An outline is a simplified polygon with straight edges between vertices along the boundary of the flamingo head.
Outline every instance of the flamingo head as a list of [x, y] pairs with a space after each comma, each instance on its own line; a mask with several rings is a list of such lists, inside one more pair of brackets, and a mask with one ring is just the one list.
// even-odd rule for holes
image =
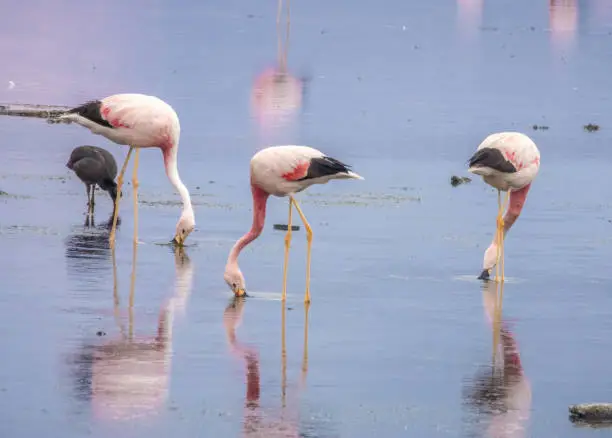
[[237, 265], [233, 264], [228, 264], [225, 271], [224, 275], [224, 279], [228, 285], [232, 290], [235, 296], [239, 297], [242, 296], [247, 296], [246, 291], [246, 286], [245, 282], [244, 277]]
[[177, 223], [175, 235], [172, 241], [175, 245], [182, 246], [190, 233], [194, 230], [195, 226], [195, 219], [193, 213], [189, 214], [189, 212], [184, 212], [181, 216], [178, 223]]

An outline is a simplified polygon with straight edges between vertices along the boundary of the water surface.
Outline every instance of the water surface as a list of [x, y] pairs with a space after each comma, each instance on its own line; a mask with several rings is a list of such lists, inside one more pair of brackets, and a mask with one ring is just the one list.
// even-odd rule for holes
[[[221, 275], [232, 243], [250, 228], [251, 213], [247, 160], [269, 140], [258, 133], [250, 116], [249, 98], [255, 76], [276, 62], [275, 4], [218, 1], [205, 3], [121, 2], [113, 0], [93, 5], [64, 2], [7, 5], [0, 21], [0, 101], [68, 105], [119, 92], [154, 93], [172, 104], [181, 118], [180, 173], [192, 196], [198, 225], [183, 254], [157, 244], [171, 239], [181, 205], [166, 178], [158, 150], [141, 152], [139, 240], [134, 263], [132, 189], [125, 186], [115, 256], [104, 239], [112, 205], [104, 193], [97, 196], [95, 227], [85, 227], [85, 188], [64, 166], [72, 148], [85, 143], [106, 147], [121, 163], [128, 150], [76, 126], [50, 125], [35, 119], [0, 118], [3, 151], [0, 172], [0, 260], [3, 286], [0, 296], [0, 331], [4, 336], [0, 384], [1, 437], [220, 436], [398, 437], [403, 436], [602, 436], [609, 430], [577, 428], [567, 420], [568, 404], [608, 400], [612, 389], [607, 379], [611, 322], [612, 190], [606, 180], [612, 156], [610, 150], [612, 6], [606, 0], [556, 1], [326, 2], [293, 2], [289, 66], [294, 75], [311, 75], [299, 125], [279, 136], [283, 141], [311, 145], [354, 166], [365, 181], [342, 181], [312, 188], [298, 197], [314, 230], [307, 364], [304, 374], [304, 313], [305, 235], [294, 232], [286, 315], [286, 370], [283, 377], [281, 285], [283, 234], [271, 225], [286, 222], [287, 200], [271, 199], [264, 235], [244, 251], [239, 261], [254, 299], [234, 304]], [[453, 189], [449, 176], [465, 174], [465, 161], [485, 136], [499, 130], [519, 130], [531, 136], [541, 149], [542, 167], [522, 214], [506, 240], [506, 282], [501, 323], [491, 316], [496, 291], [476, 281], [484, 250], [494, 235], [496, 194], [479, 180]], [[493, 336], [498, 327], [502, 345], [493, 361]], [[602, 125], [597, 133], [584, 132], [587, 122]]]

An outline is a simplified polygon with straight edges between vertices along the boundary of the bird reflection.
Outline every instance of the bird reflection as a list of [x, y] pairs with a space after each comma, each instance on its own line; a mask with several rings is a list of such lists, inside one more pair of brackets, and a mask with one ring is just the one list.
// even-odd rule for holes
[[518, 345], [507, 324], [503, 321], [501, 305], [503, 300], [503, 293], [504, 283], [489, 281], [483, 285], [483, 303], [486, 316], [492, 328], [493, 342], [493, 354], [491, 366], [482, 367], [470, 381], [464, 390], [464, 396], [466, 405], [472, 408], [476, 414], [480, 424], [486, 422], [486, 436], [495, 437], [522, 437], [526, 435], [526, 421], [528, 420], [531, 406], [531, 388], [522, 365]]
[[457, 9], [459, 26], [464, 33], [473, 35], [477, 33], [481, 25], [484, 2], [484, 0], [457, 0]]
[[557, 48], [567, 48], [574, 40], [578, 24], [578, 13], [577, 0], [549, 0], [549, 19], [551, 31], [551, 38], [553, 45]]
[[282, 139], [270, 137], [282, 134], [284, 130], [292, 127], [296, 115], [302, 107], [309, 78], [298, 78], [290, 73], [288, 67], [288, 57], [290, 33], [290, 0], [278, 0], [278, 5], [276, 26], [277, 34], [277, 58], [276, 65], [265, 70], [258, 75], [253, 85], [251, 96], [251, 110], [260, 130], [261, 141], [267, 143], [275, 143]]
[[112, 217], [97, 226], [94, 224], [93, 219], [88, 216], [83, 227], [76, 227], [75, 232], [66, 238], [65, 242], [65, 254], [69, 273], [73, 274], [76, 278], [81, 279], [84, 272], [106, 270], [110, 264], [106, 263], [111, 258], [110, 249], [108, 242], [108, 232], [109, 226], [112, 222]]
[[[246, 301], [244, 296], [233, 296], [224, 312], [223, 319], [226, 332], [226, 339], [232, 353], [244, 360], [246, 371], [246, 386], [245, 407], [243, 423], [243, 437], [300, 437], [298, 420], [296, 416], [298, 408], [294, 406], [288, 418], [286, 418], [287, 401], [286, 403], [287, 385], [286, 370], [287, 366], [286, 341], [286, 304], [282, 304], [281, 363], [281, 413], [280, 418], [265, 418], [260, 405], [260, 398], [261, 390], [259, 352], [253, 347], [242, 343], [237, 339], [236, 330], [241, 324]], [[305, 304], [304, 347], [302, 365], [302, 372], [301, 387], [305, 384], [307, 371], [308, 353], [308, 318], [309, 304]]]
[[172, 334], [173, 320], [176, 312], [184, 312], [192, 287], [193, 270], [190, 261], [183, 248], [174, 248], [176, 278], [174, 295], [160, 308], [156, 335], [144, 337], [135, 337], [133, 308], [135, 288], [135, 268], [137, 245], [133, 244], [133, 268], [131, 276], [130, 295], [128, 310], [128, 330], [122, 323], [119, 310], [120, 303], [116, 277], [116, 261], [112, 250], [114, 280], [113, 284], [115, 317], [121, 336], [98, 345], [87, 345], [81, 352], [77, 360], [77, 389], [80, 398], [91, 403], [95, 416], [107, 420], [122, 420], [149, 416], [157, 414], [167, 398], [172, 350]]

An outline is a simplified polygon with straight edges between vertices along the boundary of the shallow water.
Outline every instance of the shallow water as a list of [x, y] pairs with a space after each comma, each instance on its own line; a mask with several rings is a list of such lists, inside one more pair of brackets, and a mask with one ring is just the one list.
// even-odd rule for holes
[[[275, 61], [275, 2], [256, 6], [240, 2], [169, 4], [109, 1], [92, 6], [70, 2], [41, 3], [35, 8], [15, 2], [1, 18], [0, 56], [0, 102], [75, 105], [90, 98], [126, 91], [152, 93], [172, 103], [181, 118], [180, 173], [191, 192], [198, 224], [183, 255], [167, 247], [179, 214], [179, 199], [167, 182], [158, 150], [141, 152], [139, 237], [134, 274], [132, 189], [126, 185], [115, 254], [107, 247], [104, 223], [112, 212], [109, 197], [98, 191], [95, 227], [85, 227], [85, 187], [64, 167], [71, 150], [82, 143], [106, 147], [121, 162], [128, 151], [76, 126], [50, 125], [35, 119], [0, 118], [3, 153], [0, 168], [0, 262], [3, 288], [0, 297], [0, 331], [4, 336], [0, 383], [0, 437], [275, 436], [341, 437], [402, 436], [602, 436], [610, 431], [575, 427], [567, 419], [568, 404], [608, 400], [612, 388], [607, 381], [611, 322], [612, 189], [606, 180], [612, 156], [610, 147], [612, 6], [609, 1], [399, 2], [293, 2], [289, 64], [295, 73], [312, 75], [299, 126], [281, 139], [311, 145], [353, 165], [365, 181], [340, 181], [312, 188], [299, 196], [314, 232], [306, 375], [303, 381], [305, 238], [302, 230], [293, 233], [286, 322], [286, 370], [283, 378], [281, 289], [283, 234], [272, 225], [286, 222], [286, 200], [271, 199], [264, 234], [239, 259], [253, 299], [232, 303], [222, 273], [231, 244], [251, 226], [248, 160], [265, 142], [249, 118], [249, 96], [254, 76]], [[449, 176], [466, 174], [465, 161], [488, 133], [519, 129], [532, 137], [542, 152], [542, 166], [522, 215], [507, 239], [502, 336], [507, 354], [499, 354], [492, 372], [494, 284], [485, 287], [475, 279], [495, 227], [496, 195], [479, 180], [453, 189]], [[587, 122], [601, 124], [599, 132], [584, 132]]]

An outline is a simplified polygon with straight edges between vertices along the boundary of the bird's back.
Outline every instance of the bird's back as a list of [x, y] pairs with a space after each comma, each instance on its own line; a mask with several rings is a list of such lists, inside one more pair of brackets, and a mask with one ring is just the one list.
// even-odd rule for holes
[[523, 157], [527, 162], [540, 157], [540, 153], [536, 145], [531, 138], [524, 134], [519, 132], [501, 132], [499, 133], [492, 134], [485, 138], [482, 143], [478, 146], [477, 150], [480, 150], [484, 148], [494, 148], [511, 153], [514, 152], [516, 156]]
[[[178, 116], [175, 111], [169, 104], [157, 97], [148, 95], [129, 93], [131, 94], [119, 94], [110, 96], [102, 100], [103, 110], [107, 118], [120, 120], [123, 124], [132, 128], [137, 128], [146, 129], [152, 131], [163, 131], [158, 134], [177, 134], [181, 131]], [[175, 133], [167, 132], [169, 127]]]
[[116, 162], [112, 154], [104, 149], [94, 146], [81, 146], [74, 149], [67, 164], [68, 167], [74, 171], [81, 180], [88, 183], [105, 183], [109, 180], [113, 182], [117, 174], [117, 167]]

